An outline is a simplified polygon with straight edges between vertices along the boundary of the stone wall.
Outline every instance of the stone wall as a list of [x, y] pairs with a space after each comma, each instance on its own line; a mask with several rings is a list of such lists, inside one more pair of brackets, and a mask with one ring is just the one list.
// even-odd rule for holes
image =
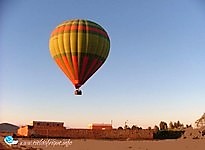
[[153, 139], [153, 136], [154, 130], [145, 129], [133, 130], [129, 129], [125, 130], [111, 129], [99, 130], [91, 129], [66, 129], [61, 122], [41, 122], [37, 121], [39, 122], [34, 122], [34, 125], [32, 126], [27, 125], [22, 127], [18, 129], [18, 134], [19, 136], [32, 137], [43, 137], [58, 138], [62, 138], [81, 139]]
[[62, 130], [46, 129], [31, 129], [33, 130], [28, 133], [30, 133], [29, 136], [42, 137], [62, 138], [81, 139], [132, 139], [145, 139], [150, 140], [148, 139], [153, 139], [153, 130], [141, 129], [143, 130], [119, 130], [115, 129], [111, 130], [100, 130], [82, 129], [66, 129]]
[[72, 139], [84, 138], [87, 139], [153, 139], [153, 130], [119, 130], [115, 129], [111, 130], [98, 130], [80, 129], [70, 129], [66, 131], [66, 137], [68, 137]]

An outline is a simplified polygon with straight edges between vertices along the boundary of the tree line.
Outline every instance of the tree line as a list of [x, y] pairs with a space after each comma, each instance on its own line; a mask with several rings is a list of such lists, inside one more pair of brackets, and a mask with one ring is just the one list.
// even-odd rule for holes
[[[165, 121], [161, 121], [159, 124], [159, 126], [156, 125], [155, 124], [154, 129], [156, 132], [160, 130], [162, 131], [163, 130], [183, 130], [183, 129], [191, 127], [191, 125], [188, 125], [184, 126], [184, 124], [183, 124], [179, 121], [174, 122], [170, 121], [170, 122], [168, 125]], [[124, 128], [120, 126], [120, 127], [117, 128], [120, 130], [126, 129], [133, 130], [141, 130], [142, 128], [143, 127], [139, 127], [136, 125], [132, 125], [132, 127], [129, 127], [126, 123], [124, 127]], [[149, 127], [147, 128], [151, 130], [151, 127]]]

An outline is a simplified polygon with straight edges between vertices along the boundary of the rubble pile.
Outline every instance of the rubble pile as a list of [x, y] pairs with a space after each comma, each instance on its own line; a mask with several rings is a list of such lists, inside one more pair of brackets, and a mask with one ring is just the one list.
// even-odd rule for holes
[[205, 125], [204, 127], [193, 129], [192, 127], [185, 129], [185, 131], [182, 137], [184, 139], [205, 139]]

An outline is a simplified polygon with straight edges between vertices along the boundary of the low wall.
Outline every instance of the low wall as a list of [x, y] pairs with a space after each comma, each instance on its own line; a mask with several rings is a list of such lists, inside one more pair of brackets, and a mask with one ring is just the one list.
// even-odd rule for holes
[[92, 130], [80, 129], [78, 130], [74, 129], [70, 129], [66, 131], [67, 137], [74, 139], [77, 138], [96, 139], [153, 139], [153, 130], [115, 130], [117, 129], [109, 130]]
[[37, 129], [39, 130], [34, 130], [31, 132], [29, 133], [32, 133], [32, 136], [41, 137], [52, 137], [56, 138], [57, 137], [76, 139], [132, 139], [130, 140], [139, 139], [144, 139], [149, 140], [153, 139], [153, 130], [144, 129], [140, 130], [119, 130], [115, 129], [111, 130], [100, 130], [82, 129], [69, 129], [61, 130]]

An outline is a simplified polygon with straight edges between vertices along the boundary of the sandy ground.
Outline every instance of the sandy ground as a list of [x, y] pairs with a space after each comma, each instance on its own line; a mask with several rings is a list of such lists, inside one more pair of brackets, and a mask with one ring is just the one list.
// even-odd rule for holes
[[[7, 147], [9, 149], [15, 149], [24, 150], [28, 149], [39, 150], [92, 150], [205, 150], [205, 139], [186, 139], [170, 140], [148, 141], [120, 141], [98, 140], [84, 140], [54, 139], [18, 139], [19, 141], [18, 145], [13, 145], [13, 147], [11, 148]], [[6, 147], [5, 147], [2, 149], [6, 149]], [[1, 139], [1, 143], [3, 142]]]
[[205, 140], [175, 140], [147, 141], [109, 141], [91, 140], [83, 141], [77, 140], [73, 140], [72, 146], [71, 144], [69, 148], [71, 150], [115, 150], [170, 150], [205, 150]]

